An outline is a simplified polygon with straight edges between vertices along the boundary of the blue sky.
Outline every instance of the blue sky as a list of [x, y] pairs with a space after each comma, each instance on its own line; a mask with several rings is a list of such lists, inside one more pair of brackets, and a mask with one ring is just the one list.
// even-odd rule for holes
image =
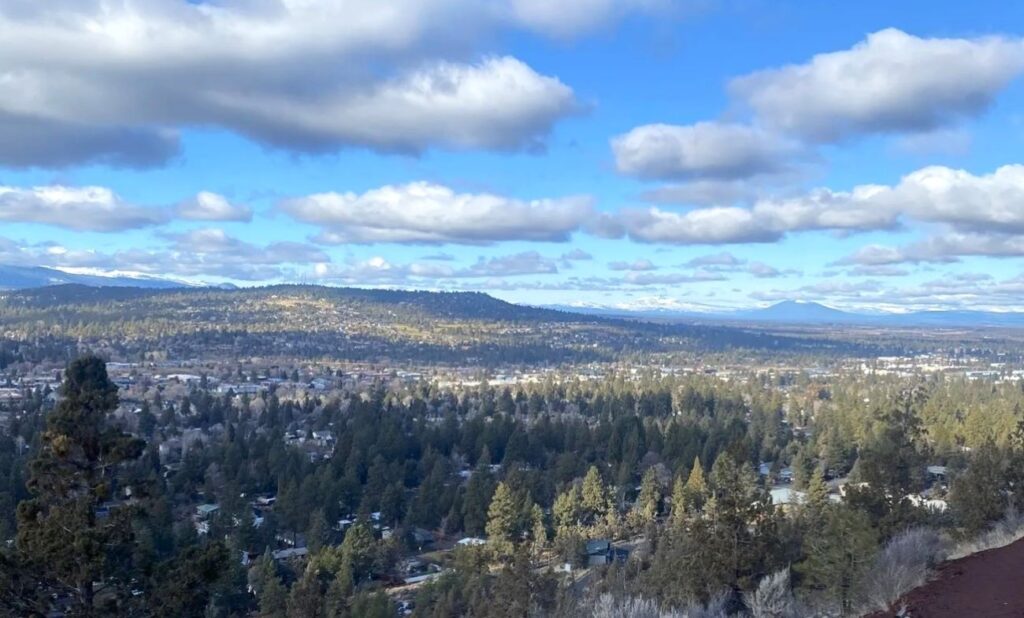
[[243, 285], [296, 281], [328, 284], [485, 291], [521, 303], [718, 309], [800, 298], [860, 310], [968, 307], [1024, 310], [1024, 6], [1002, 2], [815, 2], [622, 0], [370, 1], [227, 0], [206, 3], [177, 0], [0, 1], [0, 263], [103, 272], [119, 271]]

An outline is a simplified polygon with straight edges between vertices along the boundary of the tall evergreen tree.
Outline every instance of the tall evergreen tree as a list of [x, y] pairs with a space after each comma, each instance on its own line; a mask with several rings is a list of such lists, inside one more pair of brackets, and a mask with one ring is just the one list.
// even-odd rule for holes
[[830, 506], [827, 510], [823, 526], [810, 532], [805, 542], [806, 559], [796, 567], [798, 572], [802, 574], [808, 586], [822, 591], [834, 601], [842, 615], [849, 615], [858, 596], [858, 588], [861, 584], [867, 568], [877, 548], [877, 534], [867, 516], [862, 512], [843, 506]]
[[490, 543], [498, 556], [503, 557], [511, 556], [516, 533], [518, 516], [516, 500], [510, 488], [505, 482], [500, 482], [495, 491], [488, 512], [488, 519], [486, 527], [486, 532]]
[[708, 496], [708, 488], [703, 469], [699, 457], [695, 457], [693, 466], [684, 488], [684, 500], [685, 508], [690, 511], [697, 511], [702, 507]]
[[600, 522], [606, 518], [611, 507], [611, 499], [607, 489], [596, 466], [591, 466], [584, 478], [581, 493], [581, 506], [587, 523], [594, 524]]
[[643, 476], [640, 491], [631, 513], [631, 519], [635, 526], [644, 526], [653, 522], [658, 514], [661, 497], [661, 492], [654, 467], [647, 469]]
[[678, 475], [674, 481], [672, 495], [671, 499], [672, 503], [671, 518], [670, 520], [674, 528], [680, 527], [684, 524], [687, 515], [686, 502], [686, 482], [683, 478], [683, 475]]
[[74, 360], [67, 368], [60, 393], [61, 399], [48, 418], [39, 453], [31, 462], [27, 486], [31, 497], [18, 505], [17, 549], [26, 566], [61, 584], [61, 593], [70, 592], [71, 613], [89, 617], [96, 614], [94, 584], [100, 583], [114, 594], [104, 596], [117, 605], [130, 597], [133, 506], [119, 501], [125, 464], [138, 458], [143, 452], [144, 443], [108, 424], [110, 414], [118, 405], [117, 387], [108, 378], [105, 361], [93, 355]]

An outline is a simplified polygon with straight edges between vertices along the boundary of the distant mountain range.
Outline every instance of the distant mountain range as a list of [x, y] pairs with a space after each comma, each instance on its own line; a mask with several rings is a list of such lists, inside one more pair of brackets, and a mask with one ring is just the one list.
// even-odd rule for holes
[[[539, 307], [593, 316], [663, 320], [687, 322], [738, 322], [819, 325], [835, 325], [897, 327], [989, 327], [1024, 328], [1024, 313], [959, 310], [898, 313], [859, 313], [844, 311], [815, 302], [801, 301], [783, 301], [767, 307], [729, 311], [687, 306], [656, 306], [648, 308], [624, 308], [586, 305], [548, 305]], [[73, 273], [51, 268], [0, 265], [0, 290], [24, 290], [57, 285], [74, 284], [92, 287], [121, 287], [147, 289], [170, 289], [204, 287], [191, 283], [157, 276], [120, 274], [114, 275]], [[233, 289], [232, 284], [215, 286], [222, 289]]]
[[665, 309], [621, 309], [606, 307], [563, 306], [551, 307], [563, 310], [612, 317], [629, 317], [692, 322], [745, 322], [791, 324], [908, 327], [993, 327], [1024, 328], [1024, 313], [1014, 312], [996, 312], [961, 310], [909, 312], [905, 313], [858, 313], [839, 310], [816, 302], [798, 301], [783, 301], [767, 307], [732, 311], [692, 311]]
[[30, 289], [54, 285], [75, 284], [93, 287], [128, 287], [150, 289], [167, 289], [189, 287], [198, 287], [190, 283], [167, 278], [145, 275], [112, 275], [73, 273], [51, 268], [35, 266], [20, 266], [0, 265], [0, 290], [15, 290]]

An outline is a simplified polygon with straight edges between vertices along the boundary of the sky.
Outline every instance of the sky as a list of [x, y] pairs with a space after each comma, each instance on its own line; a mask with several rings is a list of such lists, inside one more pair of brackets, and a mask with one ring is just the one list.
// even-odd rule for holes
[[1024, 4], [981, 0], [835, 3], [777, 0], [51, 0], [0, 0], [0, 265], [45, 266], [74, 272], [146, 274], [200, 283], [250, 285], [291, 282], [331, 285], [482, 291], [518, 303], [712, 311], [805, 299], [859, 312], [956, 308], [1024, 311]]

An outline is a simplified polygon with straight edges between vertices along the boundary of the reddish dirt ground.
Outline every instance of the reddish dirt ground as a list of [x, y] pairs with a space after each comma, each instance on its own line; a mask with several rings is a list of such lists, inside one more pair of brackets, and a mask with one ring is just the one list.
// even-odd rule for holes
[[[928, 583], [910, 592], [895, 606], [906, 605], [907, 611], [901, 615], [913, 618], [978, 617], [991, 618], [1024, 617], [1024, 539], [1002, 548], [985, 551], [957, 560], [945, 563], [937, 568], [935, 575]], [[874, 617], [896, 616], [896, 613], [877, 613]]]

